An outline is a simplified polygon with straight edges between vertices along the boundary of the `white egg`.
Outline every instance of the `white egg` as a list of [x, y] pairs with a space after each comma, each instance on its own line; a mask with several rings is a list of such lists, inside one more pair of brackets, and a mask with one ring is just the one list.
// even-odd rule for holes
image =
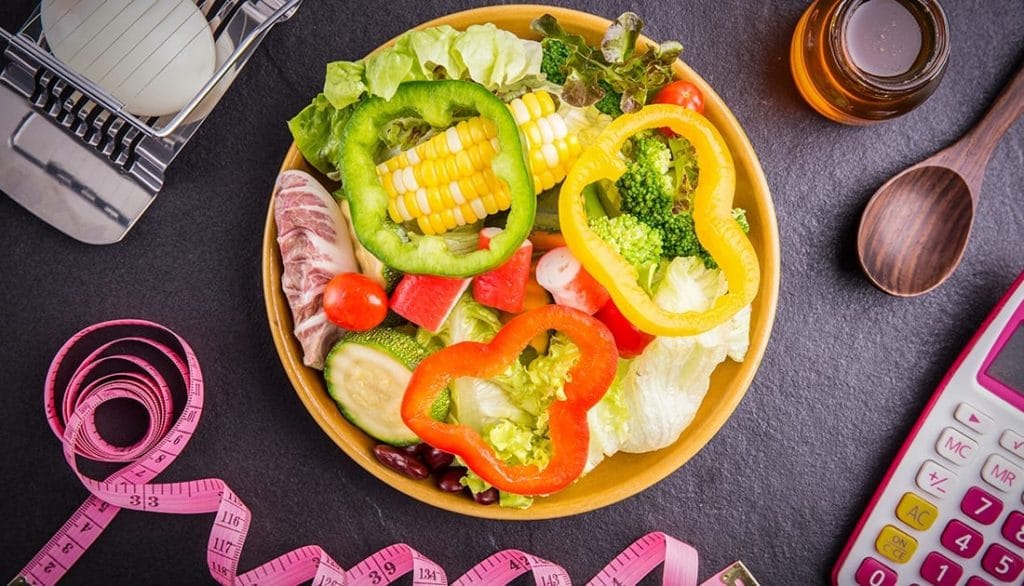
[[212, 34], [206, 19], [191, 0], [42, 0], [41, 9], [43, 31], [53, 55], [122, 102], [128, 111], [141, 116], [156, 116], [177, 113], [213, 75], [216, 65], [216, 52]]

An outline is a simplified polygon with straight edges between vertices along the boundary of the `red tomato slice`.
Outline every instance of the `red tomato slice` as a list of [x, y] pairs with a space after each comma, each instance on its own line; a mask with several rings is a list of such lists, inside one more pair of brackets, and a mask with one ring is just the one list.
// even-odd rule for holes
[[644, 332], [635, 327], [620, 311], [615, 305], [611, 299], [593, 315], [608, 327], [612, 334], [621, 358], [633, 358], [640, 355], [647, 346], [654, 340], [655, 336]]
[[327, 318], [333, 323], [347, 330], [354, 331], [363, 331], [371, 329], [379, 325], [387, 315], [388, 305], [387, 297], [382, 287], [369, 277], [358, 273], [342, 273], [334, 277], [325, 287], [322, 304]]

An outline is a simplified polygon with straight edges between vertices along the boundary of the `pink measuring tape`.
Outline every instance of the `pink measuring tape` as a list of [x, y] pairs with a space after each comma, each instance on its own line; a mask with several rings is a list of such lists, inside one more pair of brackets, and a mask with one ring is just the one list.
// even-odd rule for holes
[[[240, 575], [236, 567], [251, 523], [251, 512], [220, 478], [173, 483], [150, 483], [180, 454], [195, 431], [203, 408], [203, 381], [198, 361], [188, 344], [171, 330], [149, 321], [129, 319], [100, 323], [83, 329], [64, 344], [50, 365], [44, 388], [45, 413], [53, 431], [62, 442], [65, 459], [91, 495], [10, 584], [50, 585], [56, 583], [110, 524], [121, 509], [180, 514], [216, 513], [207, 546], [207, 560], [212, 577], [221, 584], [246, 585], [290, 585], [312, 580], [315, 586], [373, 586], [390, 583], [410, 572], [415, 586], [447, 586], [447, 575], [440, 566], [405, 544], [395, 544], [377, 552], [346, 572], [318, 546], [303, 546]], [[664, 585], [697, 586], [697, 553], [692, 547], [662, 533], [650, 533], [632, 544], [588, 583], [595, 586], [634, 584], [664, 562]], [[531, 570], [538, 586], [570, 586], [570, 576], [559, 565], [518, 550], [505, 550], [488, 557], [452, 584], [459, 586], [505, 584]], [[125, 447], [110, 444], [98, 433], [94, 413], [104, 402], [128, 399], [143, 406], [150, 420], [148, 431], [136, 444]], [[98, 461], [127, 464], [102, 482], [88, 477], [78, 470], [76, 456]], [[703, 584], [757, 585], [739, 561]], [[175, 391], [185, 394], [184, 406], [176, 414]], [[184, 384], [177, 388], [167, 381]]]

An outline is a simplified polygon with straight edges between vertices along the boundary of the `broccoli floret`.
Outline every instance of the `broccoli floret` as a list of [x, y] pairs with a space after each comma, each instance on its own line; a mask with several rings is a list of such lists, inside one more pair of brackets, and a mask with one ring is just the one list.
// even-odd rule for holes
[[687, 211], [674, 214], [670, 213], [659, 218], [656, 226], [662, 234], [664, 255], [670, 258], [692, 256], [700, 256], [703, 249], [700, 244], [696, 234], [692, 215]]
[[[658, 227], [662, 235], [664, 254], [669, 257], [684, 256], [696, 256], [700, 258], [708, 269], [718, 268], [717, 264], [708, 252], [700, 243], [695, 231], [694, 221], [690, 212], [680, 212], [666, 217]], [[749, 225], [746, 218], [745, 211], [741, 208], [735, 208], [732, 212], [733, 217], [744, 232], [749, 232]]]
[[600, 217], [593, 220], [590, 225], [592, 231], [612, 247], [630, 263], [637, 267], [659, 261], [662, 254], [662, 237], [658, 230], [641, 222], [629, 214], [622, 214], [614, 218]]
[[611, 85], [605, 80], [598, 81], [598, 86], [605, 92], [603, 97], [597, 102], [594, 105], [597, 110], [613, 118], [617, 118], [623, 114], [621, 107], [621, 93], [615, 91]]
[[651, 226], [657, 226], [671, 213], [674, 202], [673, 184], [671, 176], [667, 173], [671, 158], [670, 151], [662, 142], [652, 136], [640, 135], [632, 140], [630, 156], [633, 160], [627, 166], [626, 172], [617, 180], [616, 185], [620, 194], [622, 211], [633, 215], [639, 220]]
[[565, 64], [571, 53], [569, 46], [559, 40], [552, 38], [546, 38], [541, 42], [542, 48], [542, 53], [541, 72], [545, 74], [548, 81], [563, 86], [566, 80]]

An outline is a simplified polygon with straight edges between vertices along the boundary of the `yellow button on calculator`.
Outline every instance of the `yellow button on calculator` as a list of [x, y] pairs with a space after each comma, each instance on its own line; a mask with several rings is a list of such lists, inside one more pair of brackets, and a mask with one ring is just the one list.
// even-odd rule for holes
[[896, 508], [896, 514], [899, 519], [915, 530], [924, 531], [928, 529], [932, 526], [938, 515], [938, 511], [936, 507], [913, 492], [908, 492], [903, 495]]
[[886, 525], [880, 533], [875, 543], [875, 547], [877, 551], [888, 559], [896, 563], [905, 563], [912, 557], [916, 550], [918, 543], [914, 538], [891, 525]]

